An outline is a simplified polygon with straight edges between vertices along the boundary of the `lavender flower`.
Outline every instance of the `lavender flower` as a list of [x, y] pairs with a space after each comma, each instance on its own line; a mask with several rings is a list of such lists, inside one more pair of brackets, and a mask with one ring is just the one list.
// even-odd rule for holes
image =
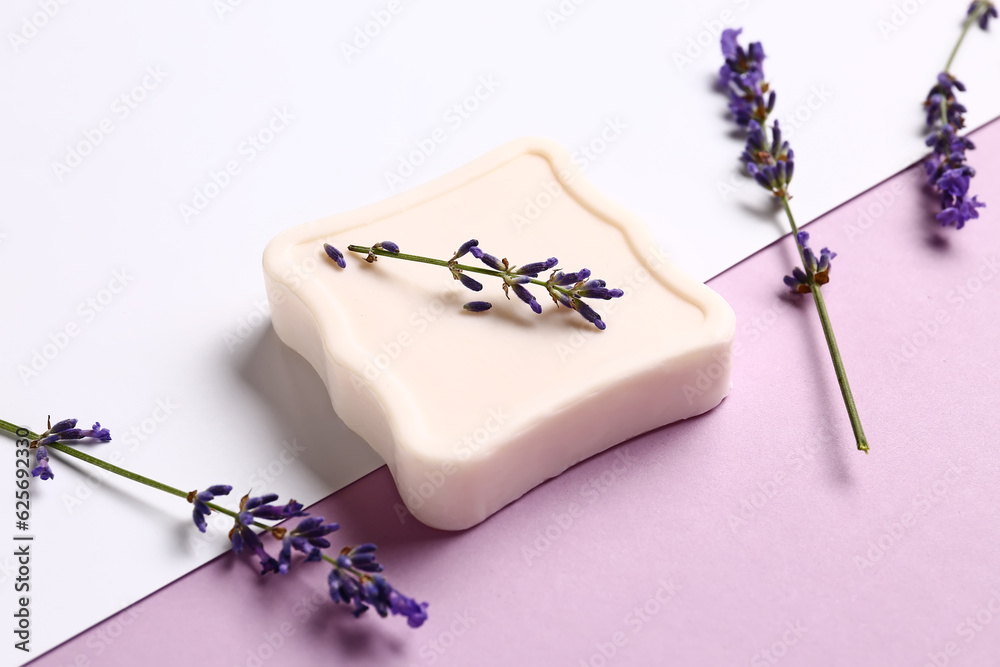
[[506, 261], [502, 261], [496, 257], [479, 250], [478, 253], [473, 250], [473, 255], [479, 259], [490, 268], [497, 271], [505, 272], [509, 269]]
[[72, 441], [86, 439], [91, 439], [103, 442], [111, 441], [111, 435], [109, 430], [101, 427], [100, 422], [94, 422], [92, 429], [84, 429], [76, 428], [77, 419], [64, 419], [52, 425], [49, 419], [49, 428], [30, 444], [34, 447], [37, 447], [39, 452], [45, 456], [35, 453], [39, 464], [32, 472], [33, 476], [38, 476], [43, 480], [52, 479], [54, 475], [50, 469], [47, 451], [45, 446], [64, 441]]
[[[268, 554], [259, 538], [252, 528], [252, 521], [247, 514], [241, 514], [234, 527], [230, 532], [231, 547], [234, 553], [240, 554], [244, 547], [248, 547], [258, 557], [261, 567], [261, 574], [279, 571], [278, 561]], [[245, 523], [247, 519], [251, 523]]]
[[976, 198], [968, 195], [970, 180], [975, 174], [975, 170], [966, 164], [966, 151], [976, 148], [972, 142], [957, 133], [965, 126], [964, 115], [966, 108], [957, 102], [954, 91], [965, 91], [965, 85], [945, 71], [938, 75], [938, 82], [928, 94], [925, 104], [927, 111], [927, 124], [931, 131], [925, 143], [934, 151], [924, 164], [929, 183], [940, 196], [942, 210], [935, 218], [944, 226], [954, 224], [957, 230], [963, 228], [968, 221], [980, 217], [977, 209], [986, 206]]
[[753, 120], [763, 122], [773, 109], [776, 99], [775, 93], [769, 90], [768, 84], [764, 81], [763, 62], [765, 55], [760, 42], [753, 42], [746, 51], [737, 41], [742, 29], [723, 31], [721, 43], [725, 63], [721, 68], [719, 74], [720, 84], [727, 89], [730, 101], [729, 107], [738, 125], [745, 127]]
[[541, 306], [533, 295], [520, 283], [511, 283], [510, 285], [516, 295], [523, 301], [528, 304], [532, 311], [539, 315], [542, 311]]
[[57, 422], [54, 426], [50, 426], [46, 433], [59, 433], [75, 427], [78, 422], [78, 419], [68, 419]]
[[194, 504], [193, 515], [193, 521], [200, 532], [205, 533], [207, 528], [206, 517], [212, 512], [211, 508], [206, 504], [219, 496], [228, 495], [233, 488], [228, 485], [214, 485], [201, 492], [194, 491], [188, 494], [188, 501]]
[[462, 244], [453, 256], [450, 262], [453, 263], [460, 258], [464, 256], [477, 246], [479, 242], [475, 239], [472, 239]]
[[399, 246], [395, 243], [391, 241], [385, 241], [374, 244], [373, 248], [376, 248], [384, 250], [393, 254], [399, 254], [400, 250]]
[[926, 122], [929, 132], [926, 143], [933, 151], [924, 164], [929, 185], [939, 194], [942, 211], [935, 216], [942, 226], [954, 225], [956, 229], [962, 229], [968, 221], [979, 218], [978, 209], [986, 206], [975, 196], [969, 196], [970, 179], [975, 176], [975, 170], [966, 164], [966, 152], [975, 148], [971, 141], [958, 134], [965, 126], [964, 114], [968, 109], [957, 101], [956, 92], [966, 92], [966, 86], [948, 71], [969, 27], [976, 21], [983, 30], [988, 30], [989, 20], [997, 17], [997, 9], [994, 3], [982, 0], [975, 0], [969, 7], [964, 27], [958, 42], [944, 70], [938, 74], [936, 85], [931, 88], [925, 100]]
[[415, 628], [420, 627], [427, 618], [427, 603], [419, 603], [396, 590], [380, 575], [367, 575], [355, 576], [341, 568], [335, 567], [330, 573], [328, 579], [330, 595], [335, 603], [355, 604], [354, 615], [359, 616], [369, 609], [369, 605], [375, 607], [377, 613], [384, 618], [390, 613], [406, 617], [409, 626]]
[[[990, 18], [998, 18], [998, 9], [993, 2], [982, 2], [982, 0], [974, 0], [969, 7], [967, 14], [970, 19], [977, 21], [979, 25], [984, 31], [988, 30], [989, 22]], [[977, 20], [974, 18], [976, 11], [982, 7], [982, 11]]]
[[43, 480], [53, 479], [54, 475], [49, 465], [49, 460], [46, 448], [43, 446], [38, 446], [36, 450], [36, 461], [39, 465], [31, 471], [32, 476], [39, 477]]
[[[759, 42], [752, 43], [746, 50], [739, 43], [740, 30], [726, 29], [721, 36], [721, 49], [725, 62], [719, 73], [719, 84], [728, 94], [730, 110], [736, 123], [747, 130], [746, 145], [740, 157], [749, 175], [781, 201], [803, 260], [803, 267], [794, 267], [792, 275], [784, 277], [784, 282], [797, 293], [812, 293], [821, 320], [846, 407], [859, 450], [867, 452], [869, 448], [855, 404], [821, 291], [818, 287], [829, 282], [830, 263], [835, 254], [825, 247], [818, 258], [808, 245], [808, 233], [799, 231], [791, 209], [789, 188], [794, 172], [794, 153], [788, 142], [783, 140], [780, 126], [777, 120], [771, 125], [769, 138], [767, 121], [776, 104], [776, 93], [765, 80], [763, 64], [765, 56], [763, 48]], [[588, 296], [615, 296], [599, 286], [579, 291]], [[597, 315], [580, 310], [590, 320]]]
[[794, 268], [791, 276], [785, 276], [784, 281], [794, 292], [806, 294], [811, 292], [810, 274], [817, 285], [822, 285], [829, 282], [829, 272], [832, 260], [837, 254], [824, 247], [821, 251], [819, 259], [808, 245], [809, 234], [801, 230], [797, 235], [797, 242], [803, 249], [803, 253], [808, 274], [798, 267]]
[[483, 285], [463, 272], [459, 271], [453, 271], [453, 274], [464, 286], [473, 291], [482, 291]]
[[323, 245], [326, 253], [341, 269], [346, 268], [346, 262], [343, 253], [333, 246], [327, 243]]
[[[254, 531], [255, 516], [251, 511], [263, 507], [274, 509], [271, 505], [264, 504], [277, 499], [277, 494], [269, 494], [251, 499], [248, 494], [241, 498], [238, 515], [229, 535], [233, 552], [239, 555], [246, 546], [253, 551], [260, 561], [261, 569], [261, 574], [280, 571], [278, 561], [267, 553], [260, 539]], [[248, 507], [251, 500], [255, 501], [252, 506]]]
[[768, 144], [766, 131], [755, 119], [747, 124], [748, 132], [747, 145], [741, 157], [748, 172], [763, 187], [779, 198], [784, 196], [792, 179], [794, 168], [794, 152], [787, 141], [783, 141], [778, 120], [774, 120], [771, 131], [773, 139]]
[[284, 505], [277, 506], [270, 504], [279, 498], [277, 494], [267, 494], [257, 497], [245, 497], [241, 504], [240, 511], [258, 519], [278, 521], [297, 516], [307, 516], [301, 503], [291, 500]]
[[287, 574], [291, 564], [291, 552], [292, 548], [306, 554], [305, 562], [314, 562], [322, 559], [322, 549], [328, 548], [332, 545], [325, 536], [339, 529], [339, 523], [325, 523], [325, 518], [316, 516], [303, 519], [294, 530], [286, 532], [282, 538], [282, 547], [278, 560], [278, 573]]
[[[323, 517], [309, 517], [301, 504], [293, 500], [277, 505], [278, 495], [270, 494], [253, 497], [247, 494], [241, 498], [238, 512], [210, 504], [216, 497], [227, 495], [233, 490], [230, 485], [213, 485], [201, 491], [196, 490], [185, 494], [170, 486], [134, 473], [80, 451], [74, 451], [77, 458], [116, 474], [167, 493], [184, 497], [194, 506], [192, 517], [197, 528], [204, 533], [207, 528], [206, 518], [214, 511], [235, 517], [234, 525], [229, 534], [232, 550], [239, 554], [245, 549], [253, 550], [260, 562], [262, 575], [270, 573], [286, 574], [291, 567], [293, 550], [305, 555], [303, 562], [327, 561], [333, 568], [329, 579], [331, 596], [335, 602], [353, 602], [355, 615], [359, 615], [373, 605], [383, 618], [389, 614], [405, 616], [410, 627], [419, 627], [427, 618], [427, 603], [420, 603], [400, 593], [379, 574], [384, 569], [375, 557], [375, 544], [366, 543], [354, 548], [346, 547], [335, 558], [322, 552], [332, 546], [327, 536], [340, 528], [337, 523], [327, 523]], [[53, 479], [46, 447], [41, 441], [52, 438], [71, 440], [90, 438], [106, 441], [110, 439], [110, 433], [96, 422], [91, 429], [77, 429], [77, 419], [68, 419], [51, 426], [40, 436], [29, 433], [34, 439], [30, 444], [36, 451], [37, 466], [31, 475], [45, 479]], [[281, 549], [277, 560], [268, 553], [253, 527], [261, 527], [281, 543]], [[281, 521], [293, 517], [305, 517], [293, 528], [264, 524], [259, 521]], [[0, 430], [21, 436], [25, 430], [12, 423], [0, 419]]]
[[381, 572], [384, 568], [376, 561], [375, 554], [376, 546], [370, 543], [366, 543], [354, 548], [344, 548], [341, 552], [337, 559], [337, 564], [341, 567], [347, 569], [353, 568], [364, 572], [373, 573]]
[[260, 562], [262, 575], [270, 573], [287, 574], [291, 566], [293, 549], [306, 554], [305, 562], [329, 561], [333, 567], [328, 578], [331, 598], [337, 603], [353, 603], [355, 616], [359, 616], [373, 606], [382, 618], [390, 613], [405, 616], [410, 627], [419, 627], [426, 619], [427, 603], [420, 603], [399, 593], [378, 574], [384, 569], [375, 556], [376, 546], [368, 542], [353, 548], [345, 547], [336, 558], [325, 556], [321, 550], [331, 547], [327, 535], [339, 529], [336, 523], [326, 523], [322, 517], [307, 517], [291, 530], [276, 526], [268, 530], [282, 542], [277, 560], [268, 554], [257, 534], [252, 529], [255, 519], [276, 520], [290, 516], [306, 516], [297, 502], [291, 501], [283, 506], [270, 505], [277, 499], [277, 494], [268, 494], [250, 499], [249, 494], [241, 499], [239, 515], [230, 534], [233, 552], [240, 554], [245, 547], [253, 550]]
[[576, 272], [566, 273], [562, 271], [554, 271], [550, 276], [547, 282], [547, 287], [550, 295], [557, 306], [562, 306], [578, 311], [581, 316], [600, 330], [606, 330], [606, 325], [596, 311], [581, 299], [590, 298], [608, 300], [624, 296], [623, 290], [607, 288], [606, 282], [598, 279], [590, 279], [591, 273], [589, 269], [584, 268]]
[[476, 313], [484, 312], [491, 309], [493, 305], [489, 302], [483, 301], [472, 301], [463, 305], [463, 308], [468, 311]]
[[[755, 42], [745, 52], [738, 42], [739, 30], [724, 30], [721, 41], [722, 50], [726, 63], [720, 72], [720, 84], [726, 87], [732, 104], [733, 94], [743, 94], [747, 84], [741, 83], [749, 77], [760, 91], [769, 91], [767, 105], [762, 104], [763, 96], [755, 97], [755, 110], [753, 118], [744, 122], [740, 113], [733, 112], [736, 123], [747, 128], [746, 146], [740, 157], [748, 172], [762, 187], [787, 204], [790, 197], [788, 189], [794, 173], [794, 152], [787, 141], [783, 140], [779, 122], [775, 120], [769, 134], [766, 128], [766, 122], [774, 106], [776, 94], [764, 80], [763, 60], [764, 54], [762, 46]], [[800, 231], [796, 236], [796, 241], [806, 262], [806, 270], [795, 268], [791, 276], [786, 276], [783, 281], [799, 293], [810, 293], [809, 281], [818, 275], [817, 284], [825, 284], [828, 280], [828, 269], [817, 274], [809, 268], [811, 256], [815, 260], [815, 256], [805, 243], [809, 234]], [[831, 256], [823, 255], [828, 264]]]
[[550, 270], [558, 264], [558, 259], [553, 257], [545, 261], [526, 264], [518, 268], [512, 269], [512, 273], [533, 277], [537, 277], [539, 273]]
[[82, 437], [87, 438], [92, 438], [104, 442], [111, 441], [110, 431], [106, 428], [102, 428], [99, 422], [95, 422], [92, 427], [92, 429], [82, 431]]
[[565, 273], [561, 271], [557, 271], [552, 275], [551, 279], [554, 285], [561, 286], [566, 286], [585, 281], [590, 277], [591, 271], [587, 269], [582, 269], [577, 272]]
[[[623, 290], [608, 288], [605, 281], [590, 279], [591, 272], [586, 268], [572, 274], [556, 269], [559, 260], [554, 257], [513, 267], [507, 258], [501, 258], [485, 252], [479, 245], [479, 240], [473, 239], [462, 244], [448, 261], [427, 257], [405, 255], [397, 258], [448, 268], [454, 279], [459, 281], [469, 290], [480, 292], [484, 285], [467, 274], [478, 273], [501, 278], [505, 296], [510, 299], [510, 290], [537, 314], [542, 313], [542, 307], [528, 286], [532, 284], [544, 287], [557, 305], [576, 310], [586, 319], [602, 330], [607, 327], [598, 314], [581, 299], [596, 299], [607, 300], [623, 297]], [[398, 255], [398, 247], [390, 248], [383, 242], [370, 246], [350, 245], [347, 250], [365, 255], [368, 261], [374, 261], [377, 256], [389, 257]], [[484, 312], [492, 308], [492, 303], [485, 301], [471, 301], [463, 305], [464, 309], [471, 312]], [[470, 254], [489, 268], [483, 269], [458, 263], [459, 258]], [[783, 149], [780, 137], [775, 149], [782, 161], [790, 158], [790, 151]], [[538, 279], [539, 274], [553, 269], [553, 275], [547, 280]]]

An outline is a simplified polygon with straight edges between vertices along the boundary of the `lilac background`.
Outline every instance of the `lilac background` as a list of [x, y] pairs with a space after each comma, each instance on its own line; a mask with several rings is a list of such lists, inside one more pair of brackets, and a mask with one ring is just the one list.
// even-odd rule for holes
[[431, 602], [429, 623], [413, 632], [400, 619], [354, 618], [324, 600], [325, 567], [301, 567], [286, 578], [258, 578], [250, 561], [224, 556], [36, 660], [34, 666], [149, 664], [280, 665], [618, 665], [709, 664], [1000, 665], [1000, 521], [998, 476], [1000, 329], [1000, 121], [976, 133], [975, 187], [992, 206], [963, 232], [936, 229], [918, 166], [902, 173], [808, 226], [817, 247], [828, 244], [840, 253], [825, 292], [872, 448], [870, 456], [856, 452], [812, 304], [785, 297], [779, 278], [794, 264], [794, 247], [787, 237], [709, 282], [730, 301], [740, 319], [733, 394], [714, 412], [637, 438], [573, 468], [470, 531], [454, 534], [432, 530], [407, 517], [401, 524], [393, 506], [400, 501], [385, 467], [317, 504], [312, 511], [340, 521], [344, 542], [377, 541], [390, 580], [404, 591]]

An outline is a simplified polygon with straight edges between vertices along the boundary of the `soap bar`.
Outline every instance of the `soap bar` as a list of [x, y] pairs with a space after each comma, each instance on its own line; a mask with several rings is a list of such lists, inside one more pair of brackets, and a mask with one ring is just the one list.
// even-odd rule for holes
[[[541, 483], [585, 459], [643, 432], [711, 410], [729, 393], [735, 315], [723, 298], [670, 264], [642, 222], [591, 186], [563, 146], [547, 140], [529, 138], [512, 142], [435, 181], [373, 205], [292, 228], [269, 242], [262, 260], [273, 325], [281, 340], [308, 360], [323, 379], [339, 417], [385, 459], [408, 511], [422, 522], [438, 529], [459, 530], [474, 526]], [[534, 288], [544, 311], [537, 315], [521, 300], [504, 298], [498, 278], [479, 276], [484, 291], [471, 293], [444, 268], [388, 258], [369, 264], [346, 248], [392, 240], [403, 252], [448, 260], [461, 244], [475, 237], [484, 251], [519, 265], [555, 256], [565, 272], [585, 268], [625, 294], [617, 300], [589, 300], [608, 327], [603, 332], [570, 309], [556, 306], [542, 288]], [[342, 270], [323, 252], [326, 242], [345, 252], [348, 265]], [[471, 300], [490, 300], [493, 309], [473, 314], [461, 306]]]

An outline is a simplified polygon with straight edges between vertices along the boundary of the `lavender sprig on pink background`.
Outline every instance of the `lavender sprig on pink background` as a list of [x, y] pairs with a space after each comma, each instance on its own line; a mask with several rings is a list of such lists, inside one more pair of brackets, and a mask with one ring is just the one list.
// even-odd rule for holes
[[960, 230], [968, 221], [979, 218], [978, 209], [986, 206], [977, 197], [969, 194], [971, 181], [976, 171], [966, 163], [966, 151], [974, 149], [974, 143], [959, 134], [965, 126], [964, 114], [968, 109], [957, 100], [957, 92], [965, 92], [967, 87], [950, 72], [954, 60], [970, 28], [977, 23], [982, 30], [988, 30], [990, 19], [998, 16], [997, 6], [988, 0], [974, 0], [969, 7], [960, 35], [942, 72], [938, 74], [937, 82], [930, 90], [924, 103], [929, 132], [926, 143], [933, 151], [924, 163], [929, 184], [941, 198], [941, 211], [935, 218], [944, 226], [953, 225]]

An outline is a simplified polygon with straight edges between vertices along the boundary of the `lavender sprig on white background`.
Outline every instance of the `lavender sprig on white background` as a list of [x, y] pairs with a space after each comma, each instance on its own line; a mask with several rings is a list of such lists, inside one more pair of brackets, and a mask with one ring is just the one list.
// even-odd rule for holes
[[[295, 499], [277, 506], [278, 494], [266, 494], [252, 498], [249, 493], [241, 498], [237, 512], [212, 502], [221, 496], [227, 496], [233, 489], [228, 485], [212, 485], [203, 490], [186, 492], [119, 467], [85, 453], [65, 443], [87, 439], [103, 442], [111, 441], [110, 431], [96, 422], [92, 429], [76, 429], [77, 419], [66, 419], [49, 425], [45, 432], [37, 434], [0, 419], [0, 430], [16, 435], [19, 445], [35, 450], [36, 464], [30, 475], [45, 480], [54, 479], [47, 449], [52, 449], [131, 480], [187, 500], [193, 505], [192, 519], [197, 529], [204, 533], [207, 528], [206, 519], [213, 511], [233, 517], [234, 525], [229, 534], [232, 551], [239, 554], [246, 548], [258, 557], [262, 575], [270, 573], [287, 574], [293, 564], [292, 549], [303, 554], [299, 562], [327, 562], [332, 566], [328, 578], [329, 593], [333, 602], [351, 604], [356, 617], [373, 607], [380, 616], [399, 615], [406, 617], [409, 627], [420, 627], [427, 619], [427, 602], [421, 603], [400, 593], [381, 576], [383, 567], [375, 558], [376, 545], [367, 543], [354, 547], [346, 546], [334, 557], [322, 551], [332, 546], [326, 536], [340, 528], [337, 523], [327, 523], [323, 517], [309, 516]], [[268, 553], [255, 528], [271, 534], [282, 545], [277, 559]], [[27, 469], [18, 467], [19, 487], [27, 489]], [[293, 528], [275, 525], [281, 521], [306, 516]]]

